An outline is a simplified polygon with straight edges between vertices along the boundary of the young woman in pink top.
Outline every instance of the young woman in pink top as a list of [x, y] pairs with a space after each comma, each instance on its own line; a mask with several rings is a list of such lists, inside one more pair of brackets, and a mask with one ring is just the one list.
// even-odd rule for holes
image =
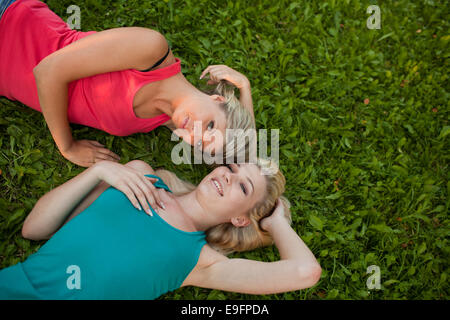
[[[173, 55], [164, 36], [154, 30], [138, 27], [122, 27], [98, 32], [94, 31], [84, 32], [73, 30], [44, 3], [37, 0], [0, 0], [0, 96], [19, 101], [43, 114], [56, 145], [65, 158], [78, 165], [88, 167], [100, 160], [118, 161], [119, 157], [96, 141], [73, 139], [69, 123], [76, 123], [96, 128], [117, 136], [124, 136], [139, 132], [148, 132], [161, 125], [168, 126], [187, 142], [208, 152], [221, 151], [226, 140], [225, 129], [250, 129], [255, 127], [249, 80], [244, 75], [224, 65], [209, 66], [202, 74], [200, 79], [209, 73], [210, 77], [209, 84], [218, 84], [214, 94], [208, 95], [195, 88], [181, 73], [180, 60]], [[201, 121], [203, 137], [194, 141], [194, 121]], [[240, 89], [240, 99], [235, 98], [233, 90], [226, 86], [227, 81]]]

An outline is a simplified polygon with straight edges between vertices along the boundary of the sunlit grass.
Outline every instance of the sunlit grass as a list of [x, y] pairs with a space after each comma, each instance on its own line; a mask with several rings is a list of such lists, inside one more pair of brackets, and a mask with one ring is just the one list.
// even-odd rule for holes
[[[182, 73], [195, 85], [205, 84], [197, 78], [209, 64], [225, 64], [247, 75], [251, 82], [258, 128], [280, 129], [280, 166], [287, 179], [286, 196], [291, 200], [294, 227], [319, 260], [323, 270], [321, 281], [312, 289], [267, 296], [253, 296], [196, 288], [184, 288], [160, 297], [170, 299], [448, 299], [448, 214], [450, 185], [448, 172], [449, 148], [449, 95], [448, 91], [449, 19], [446, 1], [425, 1], [418, 3], [409, 1], [381, 2], [381, 30], [368, 30], [366, 25], [368, 1], [302, 1], [291, 3], [284, 1], [102, 1], [89, 0], [75, 2], [81, 9], [81, 30], [86, 31], [128, 26], [141, 26], [157, 29], [167, 37], [176, 56], [182, 60]], [[44, 193], [70, 179], [83, 170], [67, 161], [59, 154], [41, 114], [16, 102], [1, 98], [0, 106], [0, 267], [6, 267], [23, 260], [43, 243], [24, 240], [20, 233], [23, 221], [35, 203]], [[203, 165], [173, 165], [169, 153], [176, 142], [170, 142], [170, 131], [165, 128], [128, 137], [114, 137], [94, 129], [73, 125], [75, 138], [98, 140], [120, 155], [122, 163], [135, 159], [142, 159], [154, 167], [164, 167], [193, 182], [198, 182], [209, 170]], [[369, 265], [378, 265], [381, 271], [381, 289], [368, 291], [366, 270]], [[271, 261], [279, 258], [276, 248], [272, 247], [234, 256]], [[73, 0], [45, 1], [63, 20], [68, 18], [66, 10]]]

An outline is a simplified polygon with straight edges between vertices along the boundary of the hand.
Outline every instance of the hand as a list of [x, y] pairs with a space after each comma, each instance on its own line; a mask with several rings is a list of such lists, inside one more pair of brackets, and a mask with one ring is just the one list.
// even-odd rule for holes
[[261, 228], [266, 231], [271, 232], [272, 227], [281, 221], [282, 223], [283, 221], [287, 222], [285, 215], [285, 209], [283, 203], [280, 198], [278, 198], [276, 207], [271, 215], [261, 220], [260, 223]]
[[153, 184], [158, 179], [150, 177], [147, 177], [139, 171], [121, 164], [105, 160], [103, 160], [95, 164], [98, 173], [97, 175], [99, 179], [104, 181], [110, 185], [124, 193], [133, 205], [140, 211], [143, 207], [146, 213], [153, 216], [148, 203], [157, 213], [158, 211], [156, 204], [163, 209], [165, 209], [157, 189]]
[[89, 167], [99, 161], [104, 160], [108, 160], [118, 162], [121, 158], [119, 156], [107, 149], [103, 145], [96, 141], [88, 140], [80, 140], [78, 141], [73, 141], [69, 148], [66, 150], [61, 152], [62, 155], [71, 162], [83, 167]]
[[233, 69], [225, 65], [210, 65], [203, 71], [200, 77], [201, 80], [205, 75], [210, 74], [209, 80], [208, 80], [207, 84], [210, 85], [218, 84], [221, 80], [225, 80], [231, 83], [237, 87], [237, 88], [241, 89], [250, 85], [249, 81], [244, 75]]

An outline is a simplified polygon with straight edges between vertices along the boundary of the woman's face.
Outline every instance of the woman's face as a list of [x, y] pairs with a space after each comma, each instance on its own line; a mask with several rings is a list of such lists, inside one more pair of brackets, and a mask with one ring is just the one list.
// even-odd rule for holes
[[203, 151], [213, 153], [213, 152], [222, 151], [224, 141], [226, 126], [226, 116], [220, 105], [224, 100], [224, 97], [216, 95], [209, 96], [205, 94], [190, 99], [182, 103], [175, 111], [172, 116], [172, 120], [176, 127], [175, 133], [186, 142]]
[[[231, 222], [236, 225], [232, 219], [243, 216], [247, 216], [247, 212], [265, 197], [266, 185], [266, 179], [257, 165], [253, 164], [229, 164], [229, 165], [218, 167], [205, 177], [198, 186], [196, 190], [196, 195], [197, 199], [206, 212], [210, 212], [215, 214], [219, 220]], [[237, 226], [244, 226], [248, 224], [249, 220]]]

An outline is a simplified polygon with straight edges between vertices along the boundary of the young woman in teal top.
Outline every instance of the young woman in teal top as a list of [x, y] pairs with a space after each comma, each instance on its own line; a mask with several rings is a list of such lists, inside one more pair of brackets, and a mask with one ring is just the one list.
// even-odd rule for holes
[[[290, 217], [286, 200], [282, 196], [285, 181], [283, 175], [277, 170], [264, 175], [265, 164], [233, 164], [216, 168], [195, 187], [180, 180], [165, 170], [155, 171], [143, 161], [133, 161], [123, 165], [106, 160], [97, 163], [74, 178], [44, 195], [36, 204], [23, 224], [22, 235], [33, 240], [51, 239], [23, 262], [0, 271], [0, 299], [152, 299], [183, 286], [194, 286], [252, 294], [266, 294], [297, 290], [313, 286], [320, 279], [321, 269], [314, 256], [289, 224]], [[281, 261], [267, 262], [228, 258], [223, 252], [247, 250], [272, 243], [273, 240], [280, 253]], [[159, 178], [163, 176], [170, 188]]]

